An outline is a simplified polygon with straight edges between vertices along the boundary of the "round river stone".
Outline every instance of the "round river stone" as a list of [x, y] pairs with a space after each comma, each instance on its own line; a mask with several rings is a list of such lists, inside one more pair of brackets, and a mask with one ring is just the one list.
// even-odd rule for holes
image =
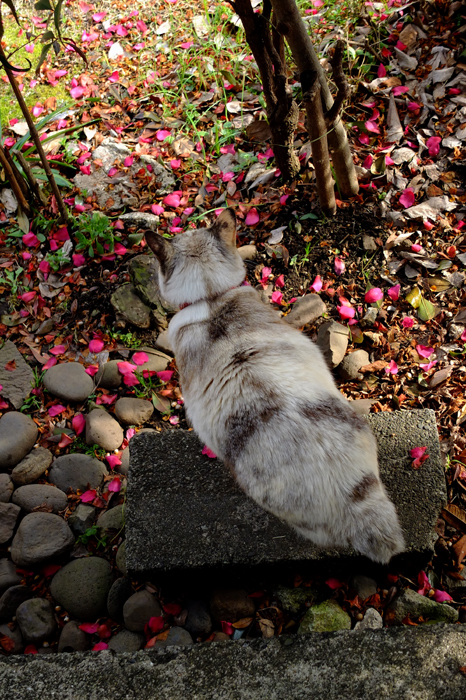
[[47, 370], [43, 380], [45, 388], [52, 394], [57, 397], [66, 401], [81, 402], [86, 400], [93, 391], [94, 387], [94, 383], [92, 379], [85, 371], [84, 367], [78, 362], [66, 362], [54, 366]]
[[55, 601], [72, 616], [82, 621], [93, 621], [107, 613], [107, 597], [112, 584], [112, 570], [110, 564], [104, 559], [97, 557], [88, 557], [72, 561], [57, 572], [52, 580], [50, 591]]
[[21, 522], [11, 545], [11, 556], [14, 563], [22, 567], [34, 566], [53, 557], [57, 557], [71, 550], [74, 544], [74, 537], [66, 522], [59, 516], [51, 513], [41, 512], [27, 514]]
[[19, 412], [12, 411], [3, 415], [0, 420], [0, 471], [5, 471], [15, 466], [29, 453], [37, 438], [38, 432], [37, 426], [31, 418]]
[[84, 492], [88, 487], [92, 489], [99, 487], [104, 477], [108, 472], [103, 463], [97, 459], [89, 455], [76, 453], [72, 453], [57, 458], [53, 463], [49, 473], [49, 480], [65, 493], [70, 488], [75, 491], [79, 489]]

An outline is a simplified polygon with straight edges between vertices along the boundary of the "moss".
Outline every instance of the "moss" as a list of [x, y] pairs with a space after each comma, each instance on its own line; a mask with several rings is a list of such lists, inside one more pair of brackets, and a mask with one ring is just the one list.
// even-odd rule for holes
[[[38, 102], [42, 103], [50, 97], [56, 97], [57, 106], [69, 100], [69, 94], [63, 80], [56, 86], [39, 83], [30, 89], [29, 84], [34, 77], [34, 68], [37, 64], [42, 50], [42, 44], [36, 40], [33, 54], [27, 53], [24, 48], [17, 51], [11, 58], [11, 63], [20, 67], [28, 66], [27, 59], [32, 63], [31, 71], [23, 76], [24, 86], [23, 95], [29, 110]], [[2, 128], [13, 118], [22, 118], [22, 113], [10, 85], [0, 79], [0, 113]], [[3, 40], [5, 42], [7, 55], [17, 47], [25, 43], [26, 39], [25, 34], [19, 37], [19, 29], [12, 19], [8, 17], [3, 21], [5, 30]], [[4, 72], [0, 71], [0, 76], [4, 78]]]

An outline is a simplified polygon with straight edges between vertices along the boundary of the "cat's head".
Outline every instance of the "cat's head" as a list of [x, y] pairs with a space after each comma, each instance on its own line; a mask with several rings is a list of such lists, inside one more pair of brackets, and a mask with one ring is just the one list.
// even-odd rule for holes
[[155, 254], [159, 262], [159, 284], [162, 297], [172, 306], [179, 307], [205, 299], [211, 299], [231, 288], [240, 285], [245, 276], [244, 264], [236, 248], [236, 218], [233, 210], [229, 208], [224, 210], [210, 228], [189, 230], [169, 240], [154, 232], [146, 232], [146, 241]]

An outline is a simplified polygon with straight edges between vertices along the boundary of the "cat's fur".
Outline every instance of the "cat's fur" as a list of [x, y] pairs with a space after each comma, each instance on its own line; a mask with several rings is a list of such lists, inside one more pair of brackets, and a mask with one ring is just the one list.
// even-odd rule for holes
[[282, 320], [276, 311], [262, 303], [256, 290], [241, 284], [245, 277], [244, 265], [236, 249], [236, 220], [233, 210], [227, 208], [209, 229], [190, 230], [168, 241], [155, 233], [148, 233], [145, 238], [160, 262], [159, 283], [162, 296], [172, 305], [181, 309], [169, 324], [169, 339], [175, 352], [188, 419], [199, 436], [229, 467], [245, 492], [261, 506], [286, 522], [305, 537], [322, 547], [350, 545], [373, 560], [384, 563], [403, 550], [404, 542], [396, 512], [379, 478], [376, 442], [368, 423], [354, 411], [336, 387], [319, 348], [301, 333]]

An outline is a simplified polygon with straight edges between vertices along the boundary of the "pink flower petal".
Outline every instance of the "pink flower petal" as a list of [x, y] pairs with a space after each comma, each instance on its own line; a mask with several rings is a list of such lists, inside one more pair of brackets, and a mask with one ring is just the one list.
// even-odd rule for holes
[[94, 634], [96, 633], [98, 628], [99, 628], [99, 623], [84, 623], [80, 625], [79, 624], [79, 629], [83, 631], [88, 634]]
[[385, 66], [381, 63], [378, 68], [378, 73], [377, 71], [378, 78], [382, 78], [386, 76], [386, 70]]
[[126, 167], [130, 167], [132, 166], [134, 161], [134, 157], [133, 156], [129, 156], [124, 159], [124, 166]]
[[173, 159], [171, 160], [170, 161], [170, 167], [174, 170], [179, 169], [181, 165], [181, 159]]
[[86, 260], [86, 258], [81, 254], [73, 254], [72, 257], [74, 267], [79, 267], [85, 264]]
[[173, 371], [167, 370], [163, 370], [165, 371], [156, 372], [157, 375], [162, 382], [167, 383], [170, 381], [174, 373]]
[[391, 301], [396, 301], [399, 299], [400, 291], [400, 284], [398, 284], [388, 289], [387, 292], [388, 296], [393, 300]]
[[441, 138], [436, 136], [431, 136], [426, 142], [429, 151], [429, 155], [433, 157], [438, 155], [440, 150]]
[[414, 205], [415, 200], [415, 196], [414, 192], [412, 188], [406, 188], [400, 196], [399, 199], [400, 205], [401, 203], [404, 208], [408, 208]]
[[410, 454], [411, 458], [416, 459], [423, 456], [426, 451], [427, 447], [415, 447], [410, 450]]
[[422, 106], [415, 102], [409, 102], [408, 105], [408, 110], [414, 112], [422, 108]]
[[147, 354], [144, 352], [141, 351], [134, 353], [131, 359], [138, 366], [148, 362], [149, 358]]
[[121, 488], [121, 480], [119, 477], [115, 477], [109, 482], [108, 487], [108, 491], [116, 493], [120, 492]]
[[106, 460], [112, 470], [117, 466], [121, 465], [121, 459], [115, 454], [110, 454], [106, 456]]
[[444, 603], [444, 602], [453, 600], [453, 599], [447, 592], [436, 589], [433, 596], [433, 600], [438, 603]]
[[337, 306], [337, 309], [340, 315], [343, 319], [350, 319], [354, 318], [356, 312], [354, 308], [349, 306], [343, 305], [341, 306]]
[[108, 644], [104, 642], [100, 642], [98, 643], [92, 647], [92, 651], [98, 651], [105, 650], [109, 648]]
[[25, 302], [26, 303], [30, 303], [35, 297], [37, 293], [34, 291], [29, 291], [31, 292], [26, 292], [24, 293], [20, 296], [21, 300]]
[[156, 137], [157, 141], [161, 142], [163, 141], [170, 136], [171, 136], [171, 132], [167, 130], [163, 129], [162, 130], [158, 130], [156, 133]]
[[412, 328], [414, 324], [414, 319], [411, 317], [404, 317], [402, 320], [402, 327], [406, 329], [408, 328]]
[[58, 404], [56, 404], [51, 406], [48, 410], [49, 416], [54, 417], [66, 410], [65, 406]]
[[310, 287], [309, 286], [309, 291], [313, 291], [317, 292], [317, 293], [321, 291], [323, 284], [320, 276], [318, 275], [317, 274], [314, 281]]
[[379, 134], [380, 132], [379, 128], [376, 123], [369, 120], [365, 122], [365, 126], [367, 130], [368, 131], [372, 133]]
[[181, 198], [179, 195], [175, 194], [170, 194], [165, 197], [162, 203], [166, 206], [172, 207], [176, 208], [176, 207], [180, 206]]
[[153, 204], [151, 207], [151, 210], [153, 214], [157, 215], [161, 215], [165, 210], [161, 205], [157, 204]]
[[25, 245], [29, 247], [34, 247], [38, 245], [39, 244], [39, 240], [36, 235], [31, 232], [29, 232], [29, 233], [22, 236], [22, 240]]
[[421, 368], [426, 372], [433, 368], [437, 363], [437, 360], [434, 360], [427, 363], [420, 363], [420, 368]]
[[434, 352], [434, 348], [427, 346], [421, 345], [417, 345], [416, 348], [417, 353], [418, 351], [418, 355], [424, 358], [429, 358]]
[[279, 288], [284, 288], [285, 284], [284, 279], [284, 275], [282, 274], [275, 279], [275, 286]]
[[216, 458], [216, 454], [208, 447], [205, 445], [202, 450], [202, 454], [207, 456], [208, 458], [212, 458], [212, 459]]
[[271, 302], [274, 303], [278, 304], [282, 304], [283, 298], [283, 293], [277, 290], [272, 293], [271, 298]]
[[105, 343], [99, 338], [94, 338], [89, 344], [89, 351], [92, 353], [100, 353], [103, 349], [105, 345]]
[[118, 168], [114, 167], [112, 167], [108, 172], [108, 177], [112, 178], [116, 176], [119, 172]]
[[259, 222], [260, 218], [256, 208], [252, 207], [248, 212], [245, 220], [245, 224], [249, 226], [255, 225]]
[[406, 86], [395, 86], [392, 90], [392, 92], [395, 97], [405, 93], [409, 92], [410, 88]]
[[86, 503], [91, 502], [96, 498], [97, 494], [96, 489], [91, 489], [93, 490], [88, 490], [84, 492], [81, 496], [81, 502]]
[[394, 375], [398, 373], [398, 367], [395, 361], [391, 360], [389, 365], [386, 367], [384, 369], [387, 374], [392, 374]]
[[117, 363], [118, 371], [123, 375], [133, 374], [137, 367], [129, 362], [123, 361]]
[[342, 582], [335, 578], [330, 578], [325, 582], [327, 586], [328, 586], [333, 590], [337, 590], [343, 586]]
[[75, 87], [70, 90], [70, 94], [73, 99], [78, 99], [84, 95], [84, 90], [85, 89], [80, 86], [76, 86], [78, 87]]
[[338, 275], [342, 275], [345, 270], [345, 264], [339, 257], [335, 257], [334, 265], [335, 273]]
[[52, 355], [56, 356], [60, 355], [64, 353], [66, 349], [64, 345], [62, 344], [58, 345], [57, 345], [50, 349], [49, 351]]
[[90, 376], [92, 377], [96, 375], [97, 374], [99, 370], [99, 366], [97, 365], [91, 365], [85, 368], [85, 372]]
[[76, 435], [80, 435], [83, 431], [85, 427], [86, 422], [84, 417], [80, 412], [73, 417], [72, 422], [72, 428], [74, 431]]
[[55, 357], [51, 357], [43, 366], [42, 369], [45, 371], [49, 369], [53, 366], [57, 364], [57, 360]]
[[107, 15], [107, 13], [106, 11], [102, 11], [102, 12], [95, 13], [92, 17], [93, 21], [97, 23], [101, 22]]
[[382, 300], [384, 295], [381, 289], [379, 288], [374, 287], [369, 290], [365, 293], [365, 302], [368, 303], [373, 303]]

